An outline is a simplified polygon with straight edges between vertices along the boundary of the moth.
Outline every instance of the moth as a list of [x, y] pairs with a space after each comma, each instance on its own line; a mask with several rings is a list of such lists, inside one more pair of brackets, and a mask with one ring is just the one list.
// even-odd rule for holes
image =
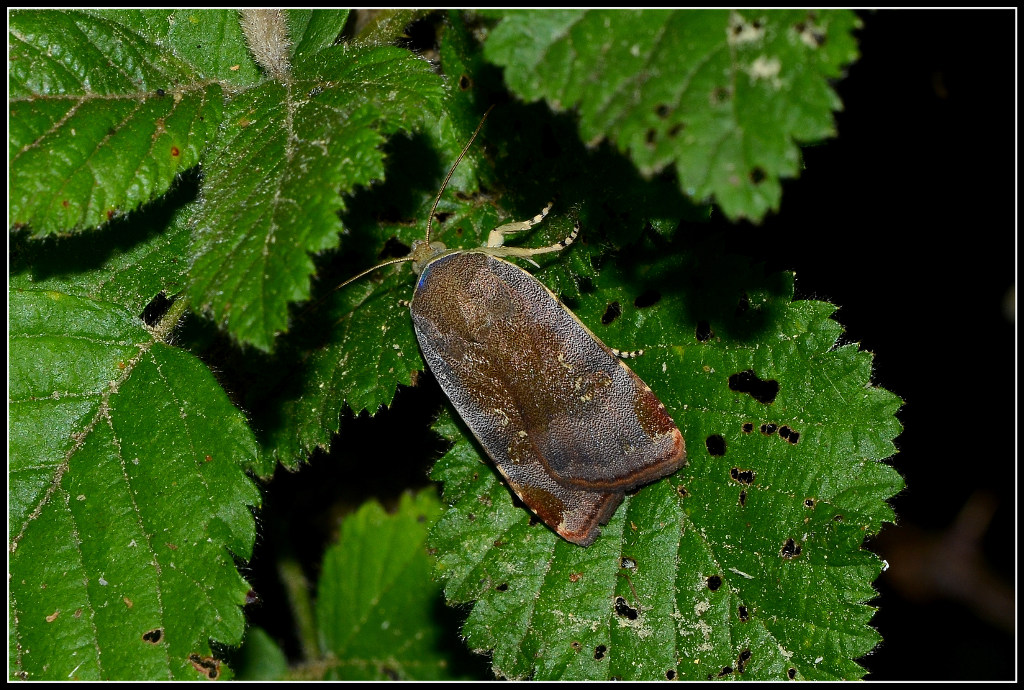
[[593, 543], [624, 498], [625, 493], [672, 474], [686, 464], [685, 443], [680, 431], [650, 388], [622, 361], [619, 352], [608, 347], [531, 274], [506, 260], [556, 252], [571, 245], [580, 230], [578, 218], [570, 235], [554, 245], [537, 248], [504, 247], [504, 236], [526, 230], [543, 221], [552, 204], [530, 220], [508, 223], [492, 230], [484, 247], [453, 250], [430, 238], [435, 209], [450, 179], [486, 121], [489, 109], [445, 178], [430, 210], [425, 239], [415, 241], [408, 256], [383, 262], [351, 278], [347, 284], [383, 266], [408, 261], [418, 278], [409, 308], [422, 355], [449, 400], [509, 486], [527, 508], [564, 539], [584, 547]]

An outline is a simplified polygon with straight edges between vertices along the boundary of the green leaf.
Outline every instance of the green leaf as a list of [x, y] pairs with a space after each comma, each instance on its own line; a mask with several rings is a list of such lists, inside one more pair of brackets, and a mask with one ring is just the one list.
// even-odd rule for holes
[[292, 56], [311, 54], [335, 44], [350, 16], [350, 10], [313, 10], [293, 9], [287, 11], [288, 22], [290, 29], [290, 37], [293, 49]]
[[286, 656], [280, 647], [262, 627], [250, 627], [246, 634], [246, 640], [240, 651], [236, 664], [237, 678], [241, 680], [279, 680], [285, 677], [288, 671], [288, 664]]
[[435, 615], [440, 599], [440, 584], [431, 582], [433, 564], [425, 549], [426, 532], [440, 514], [440, 503], [434, 489], [427, 489], [414, 496], [404, 494], [394, 515], [388, 515], [378, 503], [371, 501], [343, 521], [338, 541], [325, 554], [319, 585], [316, 611], [325, 658], [326, 678], [337, 680], [431, 680], [450, 679], [449, 655], [442, 647], [441, 629]]
[[99, 226], [167, 192], [176, 175], [198, 163], [207, 139], [220, 120], [223, 94], [221, 85], [202, 78], [188, 63], [157, 42], [113, 20], [86, 12], [45, 10], [12, 12], [9, 33], [9, 124], [10, 226], [29, 226], [36, 237]]
[[250, 506], [259, 506], [259, 493], [243, 470], [256, 460], [256, 445], [243, 417], [230, 403], [205, 366], [189, 354], [169, 347], [122, 306], [43, 289], [16, 289], [10, 292], [10, 397], [9, 526], [12, 677], [38, 679], [192, 679], [224, 674], [210, 650], [210, 640], [238, 644], [243, 631], [242, 605], [249, 587], [236, 570], [234, 558], [249, 559], [256, 530]]
[[195, 301], [240, 340], [269, 351], [275, 335], [287, 327], [287, 303], [307, 299], [313, 266], [310, 254], [336, 247], [341, 227], [336, 215], [344, 206], [341, 195], [384, 176], [381, 146], [385, 134], [414, 127], [427, 112], [436, 110], [441, 88], [426, 62], [398, 48], [349, 49], [339, 45], [300, 57], [289, 82], [267, 82], [237, 96], [225, 112], [225, 123], [204, 168], [204, 199], [197, 223], [191, 293]]
[[353, 44], [361, 46], [388, 45], [393, 44], [403, 36], [408, 25], [425, 14], [430, 10], [398, 9], [383, 9], [370, 12], [365, 24], [354, 39]]
[[[14, 257], [10, 286], [21, 289], [45, 289], [99, 301], [115, 303], [138, 316], [158, 293], [173, 295], [184, 289], [188, 269], [187, 256], [194, 205], [155, 204], [136, 215], [138, 225], [122, 221], [111, 223], [98, 233], [78, 235], [67, 238], [14, 242]], [[148, 228], [147, 234], [140, 238], [139, 227]]]
[[768, 210], [778, 210], [781, 193], [780, 178], [797, 176], [802, 164], [796, 142], [810, 143], [836, 134], [831, 113], [842, 106], [827, 80], [837, 78], [858, 53], [851, 32], [859, 23], [850, 11], [707, 10], [703, 11], [536, 10], [490, 13], [502, 19], [488, 37], [484, 51], [489, 59], [505, 68], [505, 80], [511, 90], [529, 102], [544, 98], [554, 110], [579, 109], [581, 139], [593, 143], [607, 138], [630, 156], [640, 171], [648, 176], [674, 164], [681, 190], [696, 201], [712, 197], [728, 217], [760, 220]]
[[[901, 403], [894, 395], [870, 385], [870, 356], [851, 345], [835, 346], [842, 329], [829, 317], [835, 307], [821, 302], [792, 302], [792, 275], [759, 277], [747, 267], [717, 258], [706, 246], [684, 257], [648, 261], [643, 273], [630, 279], [607, 266], [596, 279], [595, 290], [582, 296], [576, 313], [609, 343], [646, 349], [630, 366], [652, 387], [679, 425], [686, 440], [689, 466], [627, 498], [594, 544], [585, 549], [564, 541], [515, 503], [493, 468], [458, 425], [444, 418], [437, 429], [455, 445], [433, 470], [451, 507], [430, 534], [450, 603], [476, 602], [463, 630], [472, 649], [492, 651], [495, 674], [511, 678], [562, 679], [701, 679], [730, 675], [750, 679], [855, 678], [864, 672], [853, 660], [868, 653], [880, 639], [868, 625], [874, 609], [863, 603], [876, 595], [870, 584], [883, 567], [880, 560], [860, 544], [894, 516], [885, 501], [903, 486], [898, 474], [880, 461], [896, 452], [892, 442], [900, 428], [893, 415]], [[654, 306], [635, 307], [637, 290], [657, 296]], [[606, 325], [602, 319], [612, 301], [619, 303], [622, 314]]]
[[[347, 18], [347, 12], [184, 11], [110, 11], [26, 11], [14, 13], [11, 24], [10, 115], [11, 226], [28, 226], [35, 238], [98, 226], [166, 193], [178, 173], [204, 161], [200, 204], [191, 250], [190, 293], [197, 307], [208, 312], [241, 341], [269, 351], [276, 334], [288, 328], [287, 304], [308, 298], [313, 265], [310, 254], [335, 247], [341, 227], [335, 214], [344, 207], [341, 195], [383, 177], [381, 145], [389, 134], [418, 127], [439, 107], [442, 85], [427, 62], [399, 48], [333, 45]], [[274, 20], [252, 31], [261, 38], [246, 40], [238, 22], [245, 16]], [[282, 65], [273, 82], [261, 79], [272, 54]]]
[[231, 87], [250, 86], [258, 83], [261, 78], [260, 72], [251, 59], [243, 38], [239, 20], [239, 11], [232, 9], [184, 9], [178, 10], [156, 9], [106, 9], [89, 11], [91, 15], [113, 22], [134, 33], [188, 64], [188, 69], [204, 79], [219, 81]]

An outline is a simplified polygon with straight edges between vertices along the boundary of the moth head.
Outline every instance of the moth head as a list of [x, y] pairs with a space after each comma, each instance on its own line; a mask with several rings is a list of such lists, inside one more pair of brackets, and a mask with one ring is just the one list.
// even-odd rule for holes
[[411, 268], [416, 275], [420, 275], [427, 264], [438, 256], [448, 251], [446, 245], [439, 241], [430, 241], [425, 239], [414, 241], [409, 257], [407, 257], [412, 263]]

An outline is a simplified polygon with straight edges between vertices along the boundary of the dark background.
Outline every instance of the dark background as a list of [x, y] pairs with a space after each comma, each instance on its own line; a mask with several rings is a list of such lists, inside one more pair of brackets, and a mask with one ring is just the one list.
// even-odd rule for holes
[[[892, 566], [877, 582], [875, 625], [885, 641], [862, 662], [872, 679], [1010, 679], [1015, 677], [1016, 434], [1014, 285], [1016, 272], [1015, 11], [1000, 11], [886, 11], [862, 13], [863, 27], [858, 33], [861, 56], [836, 87], [846, 110], [837, 114], [838, 138], [804, 150], [805, 168], [800, 178], [784, 184], [781, 210], [759, 226], [714, 221], [732, 249], [766, 263], [771, 270], [796, 270], [798, 298], [824, 299], [841, 307], [835, 317], [847, 330], [844, 338], [875, 354], [874, 382], [906, 400], [898, 418], [905, 427], [892, 462], [908, 485], [892, 502], [899, 520], [867, 544]], [[373, 418], [343, 418], [342, 443], [332, 444], [332, 458], [317, 457], [297, 475], [278, 472], [262, 512], [261, 540], [247, 576], [265, 604], [246, 610], [252, 623], [280, 630], [275, 602], [286, 603], [272, 564], [285, 555], [317, 563], [338, 515], [311, 511], [310, 506], [357, 506], [369, 495], [385, 498], [426, 482], [426, 471], [444, 447], [419, 421], [409, 424], [403, 415], [422, 413], [424, 394], [444, 404], [436, 388], [400, 389], [394, 405]], [[396, 457], [432, 457], [353, 478], [362, 442], [380, 443], [380, 426], [417, 431], [388, 436], [389, 452]], [[487, 678], [487, 659], [463, 653], [467, 670]], [[455, 650], [461, 647], [454, 632], [464, 612], [448, 609]]]
[[835, 317], [847, 330], [845, 338], [874, 353], [874, 382], [904, 398], [897, 455], [890, 461], [905, 478], [907, 487], [892, 503], [899, 519], [868, 544], [892, 566], [879, 580], [875, 625], [885, 640], [863, 663], [870, 671], [869, 679], [1009, 679], [1015, 677], [1016, 461], [1016, 353], [1015, 300], [1016, 252], [1016, 14], [1012, 11], [881, 11], [861, 14], [864, 28], [857, 33], [862, 57], [836, 87], [846, 110], [837, 115], [838, 138], [804, 150], [805, 170], [799, 179], [785, 183], [780, 213], [759, 226], [741, 226], [744, 242], [772, 267], [797, 271], [797, 297], [825, 299], [842, 307]]

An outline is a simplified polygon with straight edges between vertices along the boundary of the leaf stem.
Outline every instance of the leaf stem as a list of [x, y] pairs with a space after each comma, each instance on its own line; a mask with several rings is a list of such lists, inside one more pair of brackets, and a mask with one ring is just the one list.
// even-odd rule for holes
[[278, 574], [286, 592], [295, 623], [296, 633], [298, 637], [303, 658], [307, 662], [315, 661], [320, 657], [317, 632], [308, 582], [298, 561], [290, 557], [284, 557], [278, 563]]
[[168, 310], [156, 325], [151, 330], [156, 340], [162, 341], [166, 342], [168, 337], [183, 316], [189, 305], [189, 300], [183, 295], [179, 295], [172, 303]]

